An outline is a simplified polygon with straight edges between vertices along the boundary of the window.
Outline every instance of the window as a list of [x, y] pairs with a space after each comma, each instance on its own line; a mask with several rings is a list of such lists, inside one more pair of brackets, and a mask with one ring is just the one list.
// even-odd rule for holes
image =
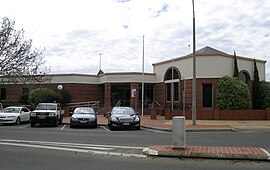
[[244, 71], [241, 71], [239, 75], [240, 80], [245, 84], [247, 85], [248, 84], [250, 80], [250, 76], [249, 76], [248, 72]]
[[[147, 105], [152, 104], [153, 100], [154, 92], [154, 88], [153, 84], [147, 84], [149, 83], [145, 84], [144, 85], [144, 106], [149, 106]], [[142, 99], [141, 95], [142, 93], [142, 84], [140, 84], [139, 91], [139, 101], [141, 105]]]
[[27, 88], [23, 88], [22, 90], [22, 94], [26, 95], [29, 94], [29, 89]]
[[166, 101], [170, 102], [171, 101], [179, 101], [179, 83], [180, 75], [178, 70], [174, 67], [172, 68], [168, 69], [166, 73], [164, 78], [165, 84], [165, 97]]
[[202, 86], [202, 90], [203, 102], [202, 100], [203, 107], [212, 107], [212, 84], [203, 84]]
[[6, 100], [6, 89], [5, 88], [1, 88], [0, 99], [1, 100]]

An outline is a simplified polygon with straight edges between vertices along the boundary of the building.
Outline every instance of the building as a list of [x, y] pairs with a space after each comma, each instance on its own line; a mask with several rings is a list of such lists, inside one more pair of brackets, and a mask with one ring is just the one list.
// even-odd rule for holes
[[[153, 73], [144, 73], [144, 77], [142, 80], [142, 72], [104, 73], [101, 69], [97, 75], [73, 74], [58, 74], [48, 75], [51, 77], [50, 81], [37, 84], [23, 85], [16, 84], [8, 85], [2, 85], [1, 88], [0, 100], [5, 101], [19, 101], [22, 94], [29, 93], [33, 88], [40, 87], [48, 87], [57, 91], [57, 86], [60, 84], [71, 93], [73, 103], [79, 102], [96, 101], [100, 101], [100, 106], [105, 112], [109, 110], [119, 102], [124, 106], [131, 106], [141, 113], [142, 100], [141, 96], [142, 82], [144, 82], [144, 114], [150, 114], [149, 108], [153, 106], [162, 108], [160, 115], [166, 107], [178, 109], [184, 105], [188, 107], [192, 105], [192, 100], [193, 54], [192, 54], [156, 63], [153, 64]], [[219, 79], [224, 76], [233, 76], [234, 64], [234, 56], [212, 48], [208, 46], [201, 49], [196, 52], [196, 59], [197, 67], [196, 90], [197, 96], [196, 103], [197, 111], [205, 109], [211, 109], [215, 108], [215, 97], [216, 85]], [[240, 78], [249, 88], [251, 94], [252, 91], [252, 85], [254, 65], [254, 59], [250, 58], [237, 56], [238, 67], [240, 72]], [[259, 72], [260, 80], [265, 80], [265, 65], [266, 61], [256, 60], [257, 66]]]

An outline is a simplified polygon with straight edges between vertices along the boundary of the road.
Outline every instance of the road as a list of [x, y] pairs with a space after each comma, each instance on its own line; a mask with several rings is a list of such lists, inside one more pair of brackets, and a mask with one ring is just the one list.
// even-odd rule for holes
[[[148, 157], [142, 154], [142, 149], [151, 145], [170, 145], [172, 136], [170, 132], [157, 131], [148, 129], [143, 129], [139, 131], [135, 130], [124, 130], [110, 131], [105, 127], [99, 127], [96, 129], [88, 129], [82, 128], [70, 129], [68, 125], [60, 125], [57, 127], [52, 127], [48, 126], [31, 128], [29, 124], [18, 125], [9, 126], [5, 125], [0, 125], [0, 159], [0, 169], [70, 169], [167, 169], [230, 169], [269, 169], [269, 162], [250, 161], [217, 160], [195, 159], [184, 159], [156, 157]], [[248, 146], [261, 147], [265, 148], [269, 151], [270, 132], [215, 132], [210, 133], [200, 132], [187, 133], [187, 145], [218, 146]]]

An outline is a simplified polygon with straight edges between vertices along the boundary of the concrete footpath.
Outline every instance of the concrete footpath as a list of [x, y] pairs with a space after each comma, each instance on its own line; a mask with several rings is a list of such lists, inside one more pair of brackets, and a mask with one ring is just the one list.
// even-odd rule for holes
[[[144, 154], [152, 156], [178, 157], [193, 158], [202, 158], [225, 159], [234, 159], [253, 160], [257, 160], [270, 161], [270, 155], [268, 151], [262, 148], [258, 147], [228, 147], [190, 146], [186, 146], [185, 149], [172, 149], [172, 146], [168, 145], [154, 145], [148, 147], [143, 150]], [[196, 125], [193, 125], [192, 120], [186, 120], [185, 124], [187, 132], [195, 132], [226, 131], [265, 131], [270, 133], [270, 121], [237, 121], [205, 120], [196, 120]], [[159, 116], [155, 119], [151, 119], [149, 115], [144, 115], [141, 119], [141, 127], [165, 131], [172, 131], [172, 120], [165, 120], [165, 116]], [[106, 126], [108, 122], [107, 118], [102, 115], [98, 115], [98, 125]], [[69, 117], [64, 117], [63, 123], [69, 124]]]

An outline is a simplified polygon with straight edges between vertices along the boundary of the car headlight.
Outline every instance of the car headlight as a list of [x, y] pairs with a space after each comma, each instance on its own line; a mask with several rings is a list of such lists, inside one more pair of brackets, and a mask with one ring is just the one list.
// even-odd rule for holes
[[36, 113], [35, 112], [31, 112], [31, 115], [29, 116], [36, 116]]
[[77, 121], [79, 119], [77, 118], [71, 117], [72, 122], [73, 121]]
[[140, 119], [141, 118], [137, 117], [133, 120], [136, 121], [140, 121]]
[[111, 121], [117, 121], [117, 118], [113, 117], [111, 117]]
[[47, 115], [50, 117], [54, 117], [55, 115], [55, 113], [53, 112], [51, 112]]

